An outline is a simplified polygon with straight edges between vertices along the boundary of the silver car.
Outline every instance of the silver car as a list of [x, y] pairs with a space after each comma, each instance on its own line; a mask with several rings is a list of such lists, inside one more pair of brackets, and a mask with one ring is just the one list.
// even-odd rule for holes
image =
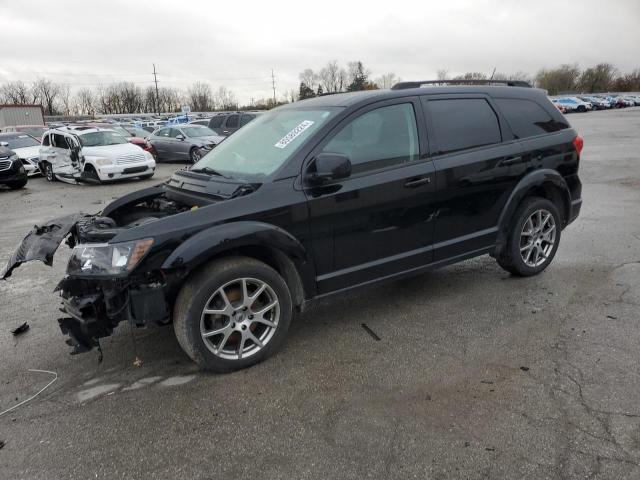
[[176, 161], [188, 161], [195, 163], [225, 138], [216, 134], [215, 132], [207, 127], [199, 125], [173, 125], [158, 129], [151, 134], [147, 139], [155, 151], [157, 160]]

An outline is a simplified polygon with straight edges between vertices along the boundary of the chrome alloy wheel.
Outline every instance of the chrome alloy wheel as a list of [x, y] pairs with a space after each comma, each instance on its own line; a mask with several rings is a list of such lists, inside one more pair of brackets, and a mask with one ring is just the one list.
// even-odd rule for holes
[[270, 341], [276, 330], [280, 316], [280, 307], [278, 299], [273, 289], [266, 282], [252, 278], [240, 278], [227, 283], [216, 290], [206, 303], [201, 316], [200, 327], [201, 336], [206, 347], [217, 357], [229, 360], [241, 360], [257, 353]]
[[553, 250], [556, 240], [556, 224], [553, 215], [547, 210], [541, 209], [532, 213], [524, 224], [520, 238], [520, 251], [523, 262], [529, 267], [537, 267], [543, 264], [547, 259]]

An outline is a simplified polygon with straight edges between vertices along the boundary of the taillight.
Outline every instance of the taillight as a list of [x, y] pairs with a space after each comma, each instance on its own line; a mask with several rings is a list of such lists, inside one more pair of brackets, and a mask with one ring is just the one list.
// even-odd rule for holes
[[574, 139], [572, 143], [578, 155], [580, 155], [584, 145], [584, 141], [582, 137], [579, 135], [574, 138]]

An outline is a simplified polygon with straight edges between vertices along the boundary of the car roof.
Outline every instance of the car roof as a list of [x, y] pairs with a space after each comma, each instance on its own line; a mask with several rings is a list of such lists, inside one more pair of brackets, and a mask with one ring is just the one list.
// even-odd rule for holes
[[369, 102], [375, 100], [381, 100], [415, 96], [453, 94], [471, 94], [478, 93], [493, 96], [505, 97], [528, 98], [537, 97], [545, 94], [543, 90], [529, 87], [502, 86], [485, 85], [487, 86], [461, 85], [443, 87], [435, 86], [411, 88], [395, 90], [371, 90], [345, 93], [327, 94], [278, 107], [280, 109], [294, 109], [302, 107], [348, 107]]

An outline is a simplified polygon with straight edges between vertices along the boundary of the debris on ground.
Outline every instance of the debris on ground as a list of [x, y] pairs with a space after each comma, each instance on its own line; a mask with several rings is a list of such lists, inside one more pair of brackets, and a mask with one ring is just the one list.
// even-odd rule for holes
[[520, 368], [521, 370], [526, 372], [530, 370], [530, 368], [525, 366], [521, 366]]
[[11, 331], [11, 333], [15, 336], [19, 335], [27, 331], [30, 327], [27, 322], [25, 322], [19, 326]]
[[364, 323], [362, 323], [361, 326], [374, 340], [379, 341], [382, 339], [368, 326]]
[[133, 365], [136, 367], [141, 367], [143, 363], [141, 359], [140, 358], [136, 356], [133, 362]]
[[45, 370], [33, 369], [28, 369], [29, 372], [33, 372], [44, 373], [54, 375], [54, 378], [46, 385], [36, 393], [30, 397], [20, 402], [4, 411], [0, 412], [0, 416], [12, 411], [15, 409], [37, 397], [39, 395], [55, 382], [56, 382], [58, 378], [58, 374], [55, 372]]
[[0, 450], [5, 446], [5, 442], [1, 440], [0, 441]]

